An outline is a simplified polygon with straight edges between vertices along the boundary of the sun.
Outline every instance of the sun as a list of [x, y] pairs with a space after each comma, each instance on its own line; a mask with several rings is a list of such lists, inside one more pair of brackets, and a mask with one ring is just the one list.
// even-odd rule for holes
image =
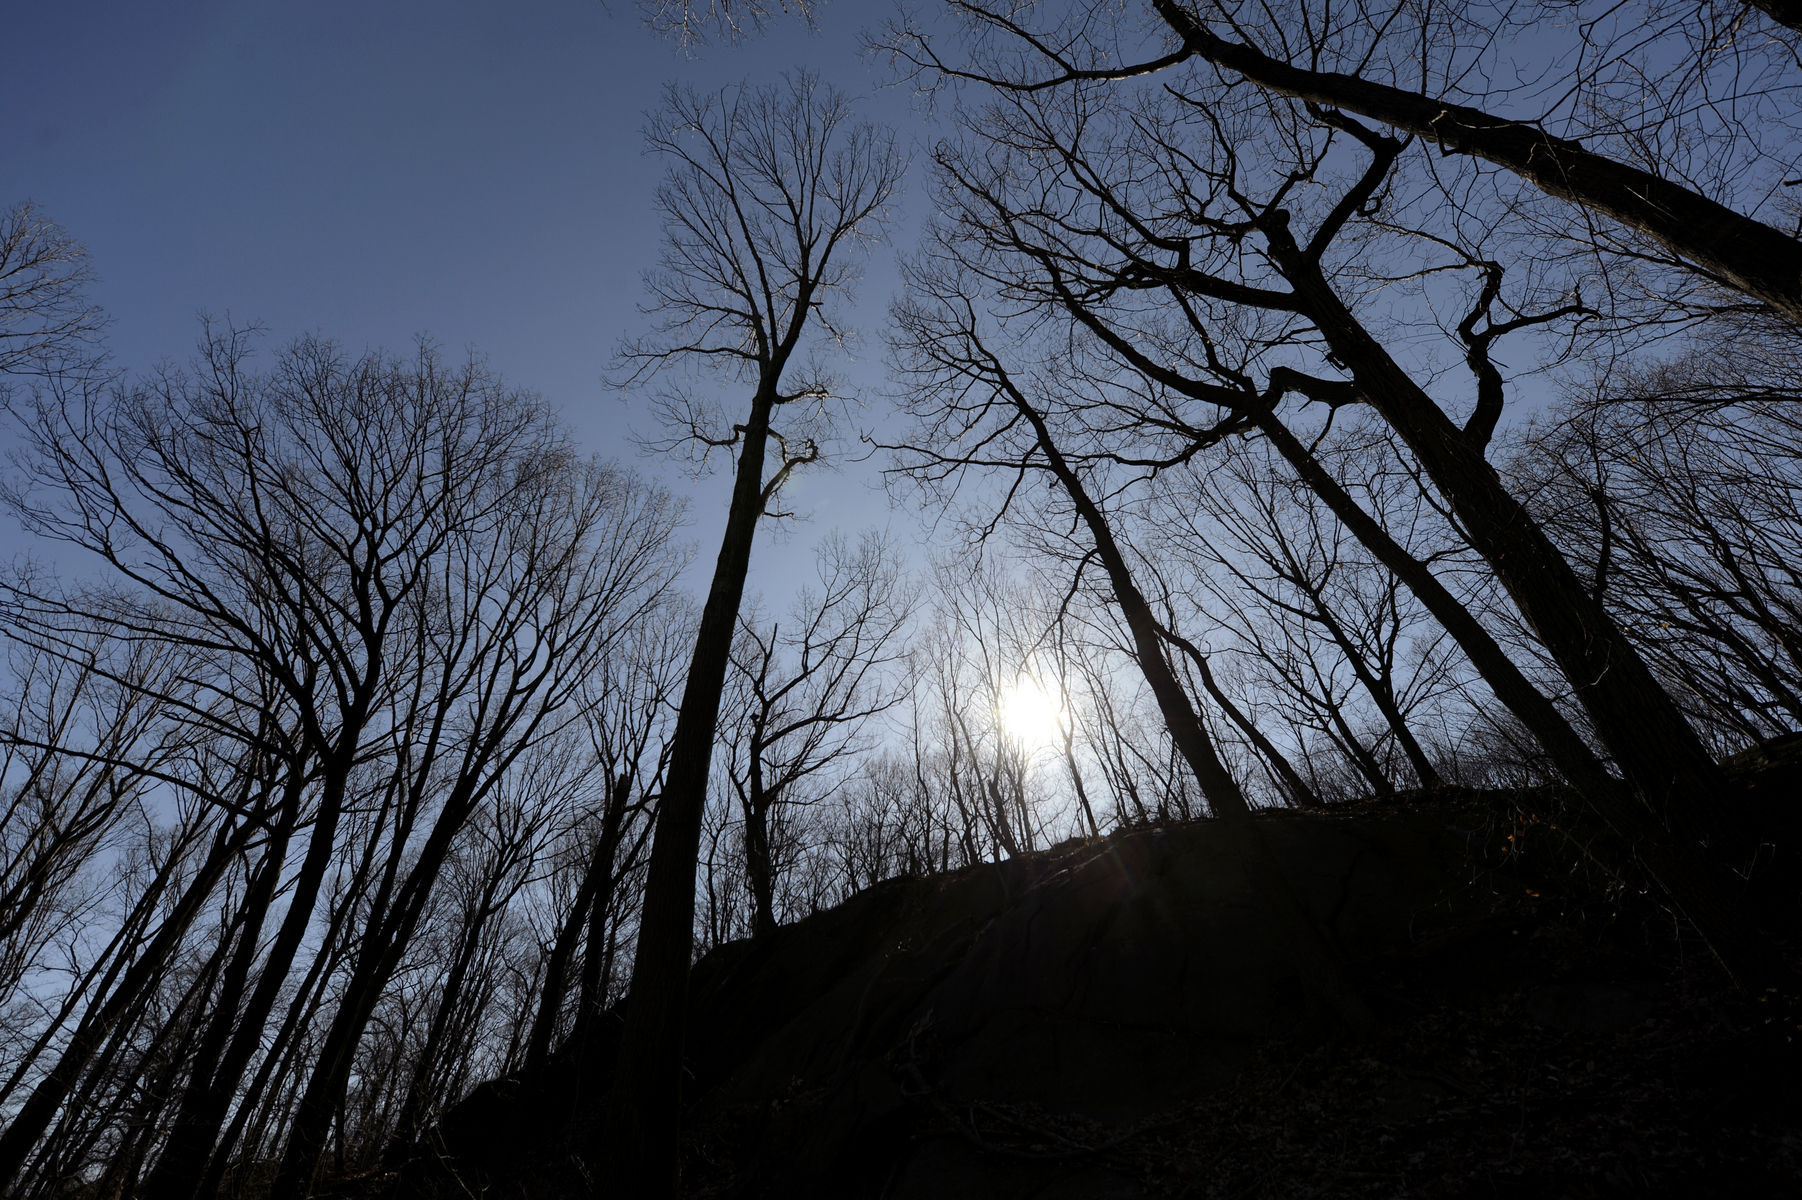
[[1030, 676], [1022, 674], [1002, 692], [998, 708], [1003, 729], [1009, 736], [1026, 746], [1038, 748], [1053, 745], [1060, 738], [1060, 725], [1065, 712], [1062, 698], [1055, 689], [1048, 689]]

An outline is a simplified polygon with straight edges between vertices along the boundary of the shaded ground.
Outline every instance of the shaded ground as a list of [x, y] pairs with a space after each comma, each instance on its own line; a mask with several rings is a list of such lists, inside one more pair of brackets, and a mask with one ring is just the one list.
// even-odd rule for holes
[[[892, 881], [758, 944], [726, 946], [697, 966], [692, 995], [685, 1190], [698, 1198], [806, 1195], [922, 1197], [1802, 1195], [1802, 1115], [1797, 1050], [1802, 999], [1785, 991], [1739, 994], [1632, 877], [1603, 867], [1631, 859], [1549, 793], [1464, 794], [1266, 819], [1264, 827], [1282, 867], [1341, 946], [1384, 1024], [1376, 1036], [1352, 1040], [1309, 1001], [1268, 909], [1247, 889], [1212, 825], [1129, 832], [942, 877]], [[607, 1193], [595, 1132], [611, 1051], [599, 1044], [566, 1054], [545, 1077], [491, 1083], [445, 1120], [430, 1151], [379, 1191], [549, 1196]], [[1765, 875], [1774, 927], [1790, 929], [1788, 889], [1774, 868]], [[1782, 807], [1798, 799], [1765, 764], [1760, 795]]]

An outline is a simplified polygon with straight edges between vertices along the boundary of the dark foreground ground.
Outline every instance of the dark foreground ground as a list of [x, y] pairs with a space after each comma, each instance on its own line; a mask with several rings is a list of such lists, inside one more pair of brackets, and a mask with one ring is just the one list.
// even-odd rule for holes
[[[697, 966], [693, 991], [685, 1193], [697, 1197], [1793, 1196], [1802, 1194], [1802, 998], [1789, 986], [1740, 992], [1632, 874], [1631, 857], [1554, 793], [1458, 793], [1265, 821], [1281, 866], [1343, 948], [1382, 1025], [1377, 1034], [1353, 1039], [1308, 999], [1267, 908], [1246, 888], [1213, 826], [1134, 831], [943, 877], [890, 881], [761, 945], [728, 945]], [[486, 1084], [398, 1169], [344, 1183], [356, 1196], [607, 1196], [596, 1131], [612, 1048], [593, 1045], [566, 1053], [546, 1075]], [[1794, 872], [1767, 847], [1759, 901], [1785, 960], [1794, 964]], [[1790, 773], [1767, 772], [1754, 790], [1768, 808], [1801, 804]]]

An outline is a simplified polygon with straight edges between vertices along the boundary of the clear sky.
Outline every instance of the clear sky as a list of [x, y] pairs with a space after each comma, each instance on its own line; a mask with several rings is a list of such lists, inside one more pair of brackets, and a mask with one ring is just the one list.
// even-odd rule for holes
[[[828, 3], [815, 33], [787, 20], [754, 41], [708, 47], [692, 59], [645, 29], [631, 0], [175, 0], [57, 0], [7, 6], [7, 66], [0, 74], [0, 205], [31, 199], [88, 246], [116, 362], [131, 370], [193, 351], [201, 312], [265, 324], [274, 343], [314, 330], [357, 350], [378, 346], [405, 352], [416, 334], [431, 334], [452, 354], [474, 346], [509, 382], [538, 391], [559, 407], [587, 449], [636, 460], [627, 429], [649, 427], [648, 409], [602, 381], [620, 336], [639, 327], [640, 272], [653, 263], [661, 231], [650, 200], [663, 166], [642, 154], [641, 123], [671, 79], [703, 86], [776, 80], [782, 70], [806, 64], [852, 95], [870, 94], [883, 78], [856, 55], [861, 27], [886, 15], [886, 4]], [[872, 462], [813, 479], [784, 494], [815, 516], [788, 536], [764, 540], [754, 583], [780, 608], [818, 535], [890, 522]], [[848, 378], [877, 403], [883, 313], [893, 287], [892, 255], [909, 241], [904, 230], [868, 269], [858, 323], [866, 337]], [[723, 478], [701, 487], [647, 460], [696, 499], [690, 535], [709, 567], [724, 514]], [[902, 125], [904, 145], [926, 136], [901, 88], [865, 100], [864, 115]], [[917, 220], [917, 199], [901, 215]]]

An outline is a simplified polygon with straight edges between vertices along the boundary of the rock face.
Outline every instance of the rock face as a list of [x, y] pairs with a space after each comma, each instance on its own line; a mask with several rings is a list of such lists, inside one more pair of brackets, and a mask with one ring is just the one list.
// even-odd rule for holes
[[[1050, 851], [938, 877], [892, 880], [758, 942], [724, 946], [695, 967], [690, 999], [686, 1190], [693, 1195], [1096, 1197], [1210, 1193], [1180, 1177], [1185, 1154], [1172, 1149], [1156, 1162], [1111, 1148], [1202, 1144], [1223, 1117], [1198, 1117], [1270, 1066], [1273, 1045], [1304, 1055], [1340, 1044], [1340, 1032], [1305, 992], [1269, 907], [1249, 889], [1214, 826], [1201, 824], [1063, 844]], [[1635, 986], [1583, 974], [1593, 949], [1569, 938], [1534, 941], [1539, 927], [1576, 911], [1568, 860], [1549, 869], [1522, 855], [1499, 809], [1476, 796], [1412, 809], [1269, 817], [1261, 823], [1277, 860], [1362, 987], [1411, 1020], [1449, 993], [1482, 998], [1504, 986], [1518, 997], [1509, 1019], [1554, 1039], [1611, 1037], [1646, 1020], [1655, 1001]], [[463, 1184], [534, 1196], [607, 1194], [593, 1130], [606, 1089], [610, 1046], [567, 1054], [546, 1077], [492, 1083], [444, 1120], [439, 1144]], [[1374, 1060], [1341, 1129], [1366, 1118], [1384, 1129], [1426, 1121], [1470, 1087], [1430, 1065], [1383, 1068]], [[1389, 1057], [1407, 1057], [1407, 1033]]]

